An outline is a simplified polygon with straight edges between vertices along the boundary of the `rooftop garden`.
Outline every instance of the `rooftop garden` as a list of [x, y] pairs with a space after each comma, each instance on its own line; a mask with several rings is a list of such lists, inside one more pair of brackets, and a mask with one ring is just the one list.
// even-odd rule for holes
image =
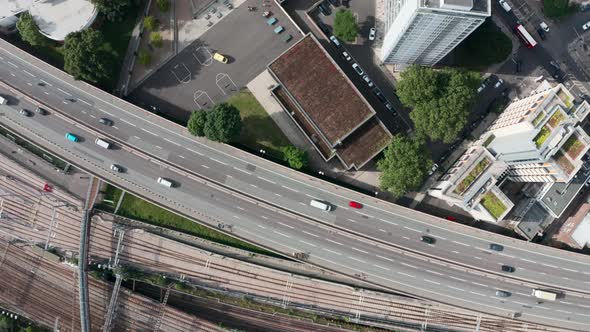
[[534, 139], [536, 146], [538, 149], [543, 144], [550, 135], [551, 134], [551, 130], [550, 130], [547, 125], [543, 126], [538, 134]]
[[485, 170], [491, 162], [486, 158], [484, 158], [476, 165], [462, 181], [458, 184], [454, 190], [454, 192], [458, 194], [462, 194]]
[[493, 193], [489, 190], [482, 198], [480, 202], [484, 207], [495, 219], [499, 219], [507, 209], [506, 205]]
[[541, 111], [533, 121], [533, 124], [535, 127], [541, 122], [545, 119], [546, 115], [547, 114], [543, 111]]
[[495, 137], [493, 134], [491, 135], [484, 141], [483, 146], [486, 147], [490, 145], [491, 143], [495, 138]]
[[559, 124], [559, 123], [565, 119], [565, 114], [564, 116], [563, 112], [558, 109], [551, 117], [548, 121], [547, 124], [553, 128], [556, 128]]
[[562, 89], [561, 88], [557, 94], [558, 97], [560, 98], [567, 108], [571, 108], [572, 106], [571, 97]]
[[559, 151], [559, 152], [555, 154], [554, 158], [556, 159], [558, 165], [564, 170], [567, 175], [571, 174], [575, 168], [573, 164], [568, 160], [566, 156], [563, 152]]
[[576, 159], [584, 148], [586, 146], [585, 145], [576, 135], [572, 135], [564, 144], [562, 148], [571, 159]]

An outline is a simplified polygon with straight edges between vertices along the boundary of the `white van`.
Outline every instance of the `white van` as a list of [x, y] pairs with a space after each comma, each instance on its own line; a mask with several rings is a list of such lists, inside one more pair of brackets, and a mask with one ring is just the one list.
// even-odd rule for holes
[[171, 180], [161, 177], [160, 176], [157, 180], [158, 183], [162, 185], [170, 188], [173, 187], [173, 184]]
[[95, 141], [95, 144], [106, 149], [109, 149], [111, 145], [111, 144], [99, 138], [98, 137]]
[[7, 101], [4, 97], [0, 96], [0, 105], [4, 105], [7, 104]]
[[318, 208], [325, 211], [330, 211], [332, 210], [332, 206], [328, 203], [322, 201], [316, 200], [311, 200], [310, 205], [313, 207]]
[[499, 3], [503, 9], [507, 12], [510, 12], [511, 10], [511, 8], [505, 0], [499, 0]]

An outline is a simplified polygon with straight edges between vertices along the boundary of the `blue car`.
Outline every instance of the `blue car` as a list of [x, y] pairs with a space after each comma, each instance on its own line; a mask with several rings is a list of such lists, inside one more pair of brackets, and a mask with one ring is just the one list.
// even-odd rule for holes
[[65, 137], [69, 140], [73, 142], [77, 142], [79, 141], [79, 137], [75, 135], [70, 133], [66, 133]]

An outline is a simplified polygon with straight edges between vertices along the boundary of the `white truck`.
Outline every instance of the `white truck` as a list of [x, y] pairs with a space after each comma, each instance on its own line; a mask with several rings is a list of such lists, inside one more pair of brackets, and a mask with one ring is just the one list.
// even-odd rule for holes
[[557, 297], [557, 294], [553, 292], [546, 291], [537, 289], [533, 289], [532, 293], [532, 297], [533, 296], [539, 299], [547, 300], [551, 301], [555, 301]]

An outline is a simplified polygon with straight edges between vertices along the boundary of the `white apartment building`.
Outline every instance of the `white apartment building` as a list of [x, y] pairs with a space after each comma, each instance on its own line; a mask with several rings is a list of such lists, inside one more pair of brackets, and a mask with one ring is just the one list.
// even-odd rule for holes
[[383, 63], [400, 65], [419, 64], [431, 67], [444, 57], [479, 26], [491, 15], [491, 7], [490, 0], [385, 0], [384, 15], [385, 31], [380, 58]]

